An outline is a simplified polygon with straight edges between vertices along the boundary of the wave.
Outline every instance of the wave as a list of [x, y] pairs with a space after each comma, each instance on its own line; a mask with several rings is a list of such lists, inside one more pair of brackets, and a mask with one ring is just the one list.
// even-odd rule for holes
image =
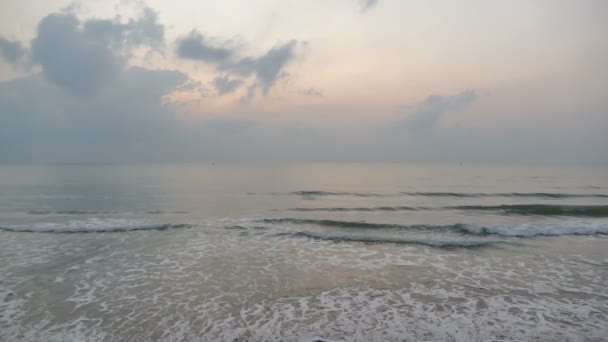
[[145, 214], [187, 214], [190, 212], [184, 211], [168, 211], [156, 210], [154, 211], [146, 211]]
[[489, 226], [467, 225], [459, 225], [458, 230], [462, 233], [476, 235], [496, 235], [506, 237], [514, 237], [523, 238], [541, 236], [555, 236], [578, 235], [584, 235], [588, 236], [597, 235], [608, 235], [608, 222], [574, 221], [576, 222], [533, 223], [496, 225]]
[[608, 222], [586, 221], [530, 223], [516, 224], [502, 224], [485, 226], [461, 223], [444, 225], [405, 225], [376, 223], [352, 221], [326, 220], [303, 219], [293, 218], [281, 218], [279, 219], [265, 219], [260, 221], [270, 224], [276, 224], [287, 223], [299, 225], [312, 225], [334, 227], [338, 228], [365, 229], [386, 229], [407, 231], [428, 232], [449, 232], [458, 233], [464, 235], [494, 235], [506, 237], [521, 237], [548, 236], [577, 235], [608, 235]]
[[89, 215], [108, 214], [112, 214], [115, 212], [109, 211], [99, 211], [77, 210], [29, 210], [26, 214], [35, 215]]
[[608, 217], [608, 205], [555, 205], [533, 204], [526, 204], [524, 205], [509, 205], [487, 206], [477, 206], [473, 205], [467, 206], [460, 206], [446, 207], [450, 209], [481, 211], [501, 211], [506, 214], [513, 215], [531, 215], [554, 216], [568, 216], [591, 217]]
[[396, 206], [380, 206], [378, 207], [327, 207], [305, 208], [292, 208], [287, 210], [293, 211], [310, 212], [324, 211], [327, 212], [338, 212], [361, 211], [371, 212], [376, 211], [412, 211], [425, 210], [429, 210], [432, 208], [424, 207]]
[[348, 192], [314, 191], [296, 191], [288, 193], [269, 193], [272, 195], [283, 195], [287, 194], [308, 197], [337, 196], [373, 197], [385, 197], [408, 196], [441, 197], [454, 197], [467, 198], [490, 197], [497, 197], [550, 198], [554, 199], [567, 198], [608, 198], [608, 194], [590, 193], [560, 193], [538, 192], [531, 192], [489, 193], [441, 192], [402, 192], [389, 194], [389, 193]]
[[[107, 215], [124, 213], [125, 212], [109, 211], [104, 211], [82, 210], [29, 210], [26, 214], [35, 215]], [[142, 212], [145, 214], [189, 214], [185, 211], [169, 211], [155, 210], [153, 211], [148, 211]]]
[[319, 240], [337, 242], [358, 242], [370, 244], [389, 244], [412, 245], [419, 245], [437, 248], [449, 249], [468, 248], [477, 248], [494, 246], [504, 241], [482, 241], [460, 240], [443, 240], [421, 239], [398, 238], [388, 237], [378, 237], [347, 235], [325, 234], [307, 232], [296, 232], [294, 233], [285, 233], [275, 234], [275, 236], [284, 236], [296, 238], [306, 238], [314, 240]]
[[372, 229], [382, 230], [382, 229], [410, 231], [430, 232], [453, 231], [461, 231], [460, 227], [464, 224], [442, 225], [426, 225], [422, 224], [410, 225], [391, 224], [383, 223], [376, 223], [357, 221], [344, 221], [340, 220], [318, 219], [283, 218], [279, 218], [275, 219], [263, 219], [259, 221], [268, 224], [281, 224], [285, 223], [297, 225], [311, 225], [349, 229]]
[[[409, 232], [426, 233], [437, 235], [448, 233], [462, 235], [514, 237], [523, 238], [541, 236], [583, 235], [608, 235], [608, 220], [588, 219], [570, 221], [535, 222], [485, 225], [465, 224], [461, 223], [441, 225], [415, 224], [408, 225], [388, 223], [375, 223], [371, 222], [318, 219], [284, 218], [269, 218], [254, 221], [263, 224], [253, 225], [238, 225], [230, 224], [223, 227], [229, 230], [242, 230], [251, 229], [272, 231], [284, 224], [328, 227], [339, 228], [336, 232], [362, 230], [370, 232], [375, 230], [393, 232], [390, 234], [402, 234], [405, 238]], [[47, 233], [93, 233], [143, 231], [159, 231], [190, 228], [196, 227], [201, 225], [166, 223], [161, 224], [135, 220], [121, 219], [93, 218], [86, 220], [74, 220], [63, 223], [42, 222], [27, 224], [0, 225], [0, 230], [12, 232]], [[383, 238], [370, 237], [380, 243]], [[397, 239], [411, 243], [410, 239]]]
[[356, 221], [342, 221], [338, 220], [318, 219], [311, 219], [289, 218], [276, 218], [272, 219], [263, 219], [258, 221], [269, 224], [281, 224], [285, 223], [292, 224], [310, 224], [319, 226], [323, 226], [345, 228], [362, 228], [369, 229], [396, 228], [403, 228], [408, 226], [404, 226], [395, 224], [386, 224], [372, 223]]
[[402, 192], [401, 194], [409, 196], [441, 197], [462, 197], [466, 198], [485, 197], [530, 197], [561, 198], [608, 198], [608, 194], [588, 194], [566, 193], [546, 193], [542, 192], [526, 193], [517, 192], [507, 193], [471, 193], [449, 192]]
[[47, 223], [49, 222], [17, 225], [4, 225], [0, 226], [0, 230], [12, 232], [45, 233], [94, 233], [117, 232], [152, 230], [160, 231], [165, 230], [193, 227], [191, 225], [181, 224], [153, 224], [136, 221], [119, 219], [90, 219], [81, 221], [71, 221], [64, 223]]
[[289, 193], [293, 195], [304, 196], [344, 196], [367, 197], [381, 197], [392, 196], [392, 194], [367, 193], [351, 192], [340, 192], [318, 191], [297, 191]]
[[312, 212], [366, 212], [385, 211], [389, 212], [394, 211], [421, 211], [444, 210], [486, 211], [490, 211], [501, 212], [507, 215], [531, 215], [554, 216], [594, 217], [608, 217], [608, 205], [557, 205], [535, 204], [517, 204], [515, 205], [498, 205], [492, 206], [472, 205], [437, 207], [421, 207], [399, 206], [361, 207], [319, 207], [307, 208], [301, 207], [288, 209], [289, 211]]

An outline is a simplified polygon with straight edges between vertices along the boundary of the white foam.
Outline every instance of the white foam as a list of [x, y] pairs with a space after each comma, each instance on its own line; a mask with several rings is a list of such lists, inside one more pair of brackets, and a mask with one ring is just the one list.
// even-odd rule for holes
[[[133, 340], [166, 341], [268, 341], [309, 342], [314, 338], [332, 341], [390, 341], [561, 340], [601, 340], [606, 334], [605, 278], [597, 263], [606, 258], [603, 254], [587, 263], [567, 253], [557, 257], [535, 252], [527, 253], [448, 251], [424, 247], [383, 244], [334, 243], [330, 241], [280, 238], [269, 235], [240, 235], [240, 231], [220, 229], [194, 229], [168, 237], [155, 234], [59, 235], [4, 234], [8, 238], [0, 241], [0, 284], [17, 294], [10, 310], [21, 315], [3, 318], [0, 309], [0, 340], [110, 341]], [[588, 246], [600, 246], [605, 237], [589, 238], [566, 238], [562, 240], [581, 240]], [[35, 265], [36, 278], [23, 271]], [[41, 263], [38, 253], [48, 260]], [[63, 282], [52, 281], [63, 277]]]
[[0, 340], [2, 336], [2, 330], [8, 330], [11, 326], [10, 322], [14, 322], [19, 321], [24, 314], [23, 308], [22, 308], [25, 301], [17, 294], [13, 291], [8, 288], [4, 287], [0, 285]]
[[139, 230], [154, 230], [163, 229], [169, 225], [163, 224], [157, 224], [139, 220], [108, 218], [90, 218], [85, 220], [72, 220], [60, 223], [50, 222], [41, 222], [29, 224], [4, 225], [0, 226], [0, 230], [19, 232], [42, 232], [49, 233], [53, 232], [60, 233], [113, 232]]

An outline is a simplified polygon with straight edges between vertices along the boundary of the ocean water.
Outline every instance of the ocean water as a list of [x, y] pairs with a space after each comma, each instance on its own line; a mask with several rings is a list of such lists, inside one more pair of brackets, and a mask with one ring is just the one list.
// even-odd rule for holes
[[0, 341], [313, 341], [317, 339], [332, 341], [608, 341], [608, 167], [593, 167], [454, 165], [348, 165], [344, 164], [242, 165], [185, 164], [181, 165], [0, 165]]

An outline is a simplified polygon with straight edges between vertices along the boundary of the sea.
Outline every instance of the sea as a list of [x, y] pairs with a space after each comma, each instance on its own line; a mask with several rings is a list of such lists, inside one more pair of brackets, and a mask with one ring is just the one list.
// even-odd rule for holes
[[608, 166], [544, 166], [465, 164], [210, 164], [0, 165], [0, 341], [496, 341], [608, 341]]

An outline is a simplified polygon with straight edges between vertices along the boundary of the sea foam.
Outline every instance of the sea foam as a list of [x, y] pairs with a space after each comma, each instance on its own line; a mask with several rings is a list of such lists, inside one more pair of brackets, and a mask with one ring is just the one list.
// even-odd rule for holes
[[49, 222], [42, 222], [27, 224], [1, 225], [0, 230], [15, 232], [50, 233], [89, 233], [112, 232], [119, 232], [145, 230], [163, 230], [188, 227], [187, 225], [179, 224], [165, 224], [151, 223], [138, 220], [107, 218], [92, 218], [84, 220], [73, 220], [61, 223]]

